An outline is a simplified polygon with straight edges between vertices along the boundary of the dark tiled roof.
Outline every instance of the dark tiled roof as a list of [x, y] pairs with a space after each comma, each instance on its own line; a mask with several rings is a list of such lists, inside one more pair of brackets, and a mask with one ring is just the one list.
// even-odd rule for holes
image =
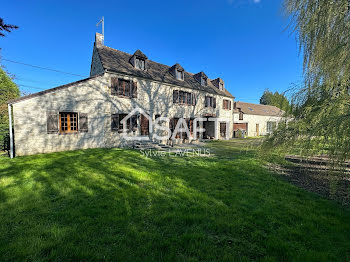
[[172, 66], [169, 70], [171, 71], [175, 69], [179, 71], [184, 71], [183, 67], [179, 64], [177, 62], [176, 64]]
[[149, 79], [175, 85], [193, 89], [198, 90], [204, 91], [209, 93], [221, 95], [233, 98], [233, 97], [226, 89], [222, 91], [217, 88], [209, 81], [207, 86], [202, 86], [195, 80], [194, 75], [188, 72], [184, 71], [184, 80], [178, 80], [171, 75], [169, 71], [170, 67], [147, 59], [146, 66], [146, 70], [135, 69], [129, 61], [132, 55], [106, 46], [97, 47], [103, 67], [107, 70], [112, 72], [121, 73]]
[[139, 49], [135, 51], [134, 56], [139, 57], [144, 59], [148, 59], [146, 55], [140, 50]]
[[59, 86], [49, 89], [35, 93], [25, 96], [20, 97], [16, 99], [9, 100], [8, 103], [8, 104], [12, 104], [25, 100], [40, 96], [44, 95], [48, 93], [55, 92], [55, 91], [67, 88], [73, 85], [81, 83], [89, 80], [103, 75], [104, 73], [93, 76], [73, 82], [63, 85]]
[[270, 116], [282, 116], [284, 113], [284, 111], [274, 106], [266, 105], [256, 104], [241, 102], [237, 101], [239, 102], [234, 103], [236, 104], [236, 108], [233, 112], [237, 113], [239, 112], [238, 108], [245, 114], [257, 115]]
[[206, 74], [205, 73], [201, 71], [201, 72], [198, 73], [193, 76], [200, 78], [198, 79], [202, 78], [206, 78], [207, 79], [208, 78]]

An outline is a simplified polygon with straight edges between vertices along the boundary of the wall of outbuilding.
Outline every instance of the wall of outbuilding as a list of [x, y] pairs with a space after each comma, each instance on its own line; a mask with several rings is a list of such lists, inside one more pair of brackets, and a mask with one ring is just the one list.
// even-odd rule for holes
[[256, 124], [259, 124], [259, 135], [262, 136], [267, 135], [267, 122], [274, 122], [279, 123], [282, 119], [282, 117], [276, 116], [268, 116], [258, 115], [244, 114], [243, 116], [243, 120], [239, 120], [239, 113], [234, 113], [233, 115], [233, 119], [234, 123], [248, 123], [248, 132], [247, 136], [251, 136], [253, 137], [258, 136], [257, 132], [256, 131]]

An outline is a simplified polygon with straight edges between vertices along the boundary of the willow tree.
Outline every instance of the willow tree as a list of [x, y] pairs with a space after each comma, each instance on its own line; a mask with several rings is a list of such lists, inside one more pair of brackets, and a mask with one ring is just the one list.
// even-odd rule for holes
[[290, 19], [289, 27], [295, 34], [303, 57], [304, 73], [304, 84], [294, 95], [292, 101], [292, 120], [285, 124], [281, 124], [274, 134], [266, 140], [265, 146], [288, 146], [293, 147], [297, 146], [302, 149], [301, 153], [318, 153], [323, 150], [336, 159], [341, 160], [350, 158], [350, 36], [350, 0], [285, 0], [285, 10]]

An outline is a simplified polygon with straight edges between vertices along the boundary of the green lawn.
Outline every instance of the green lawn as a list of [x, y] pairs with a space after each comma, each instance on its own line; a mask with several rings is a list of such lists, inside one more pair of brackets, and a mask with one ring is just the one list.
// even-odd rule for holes
[[252, 260], [275, 261], [341, 261], [350, 260], [350, 211], [333, 202], [293, 186], [267, 171], [255, 155], [256, 146], [245, 148], [256, 140], [237, 140], [226, 142], [211, 142], [208, 146], [215, 154], [211, 157], [160, 157], [148, 158], [133, 150], [111, 149], [94, 149], [21, 157], [11, 160], [0, 157], [0, 261], [64, 261], [68, 260], [169, 261], [247, 261]]

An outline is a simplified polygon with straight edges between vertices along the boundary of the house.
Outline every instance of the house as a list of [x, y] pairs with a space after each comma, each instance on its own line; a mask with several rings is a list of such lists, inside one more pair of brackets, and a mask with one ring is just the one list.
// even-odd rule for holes
[[253, 136], [251, 137], [259, 136], [263, 136], [271, 133], [281, 120], [283, 120], [284, 111], [274, 106], [257, 104], [247, 103], [238, 101], [234, 103], [233, 110], [233, 125], [234, 137], [237, 137], [243, 130], [246, 136]]
[[[195, 74], [187, 72], [179, 63], [169, 66], [152, 61], [142, 51], [138, 50], [132, 55], [103, 45], [103, 35], [96, 33], [91, 65], [90, 77], [85, 79], [9, 101], [9, 111], [13, 113], [13, 129], [12, 140], [17, 156], [76, 149], [126, 146], [129, 142], [121, 134], [125, 124], [130, 136], [144, 136], [152, 139], [153, 131], [150, 127], [149, 119], [141, 114], [135, 114], [126, 121], [121, 122], [128, 114], [136, 108], [140, 108], [154, 120], [159, 117], [167, 117], [171, 119], [168, 126], [173, 131], [179, 118], [185, 118], [191, 132], [193, 132], [193, 119], [200, 117], [205, 121], [198, 124], [207, 130], [200, 138], [222, 139], [226, 136], [233, 137], [233, 109], [234, 97], [226, 90], [224, 81], [219, 77], [211, 81], [203, 71]], [[178, 134], [175, 139], [178, 143], [189, 139], [186, 134]], [[222, 119], [218, 125], [208, 119], [215, 118]]]

